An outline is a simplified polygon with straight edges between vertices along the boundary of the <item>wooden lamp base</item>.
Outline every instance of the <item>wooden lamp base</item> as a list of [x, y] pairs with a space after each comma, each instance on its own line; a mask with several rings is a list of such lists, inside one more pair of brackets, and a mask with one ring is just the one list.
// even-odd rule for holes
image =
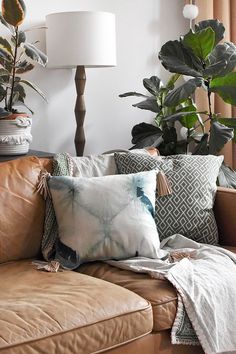
[[75, 81], [77, 96], [75, 108], [74, 112], [75, 112], [76, 121], [77, 125], [76, 130], [74, 142], [77, 156], [83, 156], [84, 149], [85, 143], [85, 139], [84, 126], [83, 128], [86, 111], [84, 97], [84, 90], [86, 82], [86, 78], [85, 67], [83, 66], [77, 66], [75, 77]]

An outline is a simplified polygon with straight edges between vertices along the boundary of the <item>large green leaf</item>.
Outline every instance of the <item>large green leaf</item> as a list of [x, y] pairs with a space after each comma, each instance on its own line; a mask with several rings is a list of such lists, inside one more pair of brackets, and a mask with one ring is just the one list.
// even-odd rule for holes
[[214, 46], [220, 42], [224, 37], [225, 29], [224, 25], [218, 20], [212, 19], [208, 20], [206, 20], [202, 21], [195, 25], [195, 32], [198, 32], [210, 27], [214, 32], [215, 34], [215, 42]]
[[161, 84], [161, 80], [156, 76], [152, 76], [149, 80], [148, 78], [143, 79], [143, 83], [144, 87], [154, 96], [157, 96], [160, 89]]
[[22, 74], [32, 70], [34, 67], [34, 65], [33, 64], [28, 62], [25, 60], [19, 63], [18, 64], [16, 68], [16, 73], [18, 74]]
[[166, 89], [170, 90], [174, 89], [174, 86], [176, 82], [181, 76], [180, 74], [173, 74], [168, 81], [166, 87]]
[[7, 29], [11, 32], [9, 33], [14, 34], [14, 27], [13, 27], [5, 21], [4, 17], [2, 16], [2, 12], [0, 12], [0, 21], [6, 28], [7, 26]]
[[0, 107], [0, 119], [4, 118], [12, 114], [12, 113], [5, 110], [4, 108]]
[[23, 0], [2, 0], [2, 13], [3, 17], [7, 23], [15, 27], [17, 27], [23, 22], [25, 15], [26, 8]]
[[169, 116], [163, 118], [164, 121], [168, 122], [172, 122], [179, 121], [184, 117], [188, 115], [195, 114], [203, 114], [206, 112], [196, 112], [195, 110], [187, 112], [184, 112], [182, 108], [181, 109], [180, 111], [173, 114]]
[[48, 58], [47, 57], [45, 54], [33, 45], [29, 43], [24, 43], [22, 44], [25, 50], [25, 54], [31, 59], [41, 65], [45, 67], [47, 63]]
[[9, 77], [9, 73], [6, 69], [2, 68], [0, 70], [0, 77], [5, 76]]
[[163, 134], [162, 139], [163, 137], [163, 142], [158, 148], [161, 154], [165, 156], [168, 155], [176, 154], [177, 138], [177, 133], [175, 127], [170, 127], [166, 126], [163, 130]]
[[131, 133], [132, 135], [132, 143], [136, 145], [132, 148], [141, 148], [149, 146], [154, 146], [156, 147], [164, 140], [161, 138], [163, 133], [162, 130], [155, 126], [151, 124], [145, 123], [144, 122], [134, 126]]
[[196, 57], [194, 55], [191, 51], [184, 47], [182, 43], [176, 40], [174, 41], [169, 41], [163, 45], [159, 54], [159, 58], [162, 64], [165, 68], [171, 72], [196, 77], [202, 77], [202, 65], [200, 60]]
[[182, 102], [183, 102], [192, 95], [195, 91], [197, 87], [201, 87], [203, 83], [203, 82], [202, 78], [193, 78], [184, 83], [183, 85], [169, 92], [165, 99], [164, 104], [169, 107], [174, 106], [172, 107], [176, 106]]
[[5, 96], [6, 94], [6, 90], [4, 86], [0, 85], [0, 96]]
[[14, 92], [18, 92], [19, 94], [18, 100], [19, 98], [23, 103], [26, 96], [26, 93], [24, 88], [19, 82], [18, 84], [14, 86]]
[[8, 55], [9, 54], [11, 56], [13, 56], [13, 53], [11, 45], [6, 39], [0, 36], [0, 48], [6, 51]]
[[1, 52], [0, 54], [0, 65], [6, 70], [10, 73], [12, 72], [13, 63], [10, 60], [10, 62], [6, 60], [4, 56], [1, 55]]
[[233, 139], [235, 143], [236, 141], [236, 118], [218, 118], [218, 121], [222, 124], [226, 126], [234, 129], [234, 135]]
[[24, 32], [23, 31], [19, 31], [18, 34], [17, 43], [18, 41], [18, 46], [19, 46], [26, 41], [26, 36]]
[[217, 155], [224, 146], [228, 141], [232, 140], [234, 134], [234, 130], [222, 124], [217, 121], [213, 121], [211, 125], [210, 131], [209, 148], [209, 154], [216, 155]]
[[[0, 47], [0, 57], [5, 61], [10, 62], [8, 63], [13, 63], [13, 58], [7, 51]], [[6, 66], [4, 62], [3, 66], [6, 67], [7, 65]]]
[[[194, 128], [197, 121], [198, 123], [199, 119], [201, 119], [199, 115], [195, 113], [190, 113], [192, 114], [184, 115], [180, 120], [180, 122], [185, 128], [190, 129]], [[197, 111], [196, 106], [194, 105], [189, 105], [191, 106], [183, 107], [182, 110], [184, 112], [190, 112]]]
[[215, 34], [212, 28], [208, 27], [208, 28], [202, 30], [198, 32], [193, 32], [190, 28], [190, 30], [183, 38], [183, 45], [191, 49], [196, 56], [203, 60], [205, 60], [207, 57], [212, 51], [214, 47], [215, 41]]
[[134, 104], [133, 103], [133, 107], [136, 107], [142, 109], [151, 111], [157, 113], [160, 111], [160, 107], [159, 107], [155, 98], [149, 98], [144, 101]]
[[200, 141], [197, 145], [193, 152], [193, 155], [208, 155], [209, 153], [208, 143], [208, 139], [209, 135], [207, 133], [203, 135]]
[[233, 71], [236, 66], [236, 47], [233, 43], [229, 42], [226, 42], [222, 44], [218, 44], [214, 49], [210, 55], [209, 58], [210, 65], [204, 70], [204, 77], [211, 77], [224, 76], [229, 73]]
[[232, 188], [236, 189], [236, 172], [231, 168], [223, 163], [221, 166], [218, 176], [218, 180], [219, 186], [225, 187], [228, 188]]
[[149, 96], [139, 93], [135, 92], [126, 92], [128, 93], [121, 94], [118, 96], [122, 98], [132, 96], [140, 97], [149, 98]]
[[211, 92], [215, 92], [227, 103], [234, 105], [236, 105], [236, 72], [233, 72], [228, 74], [223, 77], [218, 77], [212, 80], [210, 84], [210, 90]]
[[42, 91], [34, 84], [27, 80], [22, 80], [20, 81], [22, 85], [23, 84], [24, 84], [28, 86], [34, 90], [46, 101], [47, 101], [46, 97]]

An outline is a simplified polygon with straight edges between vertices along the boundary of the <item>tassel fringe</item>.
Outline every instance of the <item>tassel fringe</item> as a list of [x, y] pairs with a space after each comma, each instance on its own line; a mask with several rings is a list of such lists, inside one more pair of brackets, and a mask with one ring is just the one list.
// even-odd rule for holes
[[168, 180], [164, 172], [160, 171], [157, 175], [157, 192], [159, 197], [167, 196], [168, 195], [172, 194], [172, 190]]
[[37, 187], [37, 192], [39, 192], [43, 197], [45, 201], [49, 196], [51, 199], [51, 194], [49, 189], [48, 184], [47, 182], [51, 175], [46, 170], [42, 170], [40, 173], [39, 181]]
[[35, 261], [31, 263], [34, 265], [36, 265], [37, 269], [37, 270], [46, 271], [44, 272], [58, 273], [56, 272], [60, 271], [60, 262], [53, 260], [49, 262]]

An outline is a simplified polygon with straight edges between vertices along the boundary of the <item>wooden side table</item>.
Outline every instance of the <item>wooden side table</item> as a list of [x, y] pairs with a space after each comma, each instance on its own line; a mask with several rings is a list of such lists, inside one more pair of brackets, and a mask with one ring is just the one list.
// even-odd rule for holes
[[0, 162], [8, 161], [18, 159], [27, 156], [35, 156], [40, 157], [51, 158], [56, 154], [47, 152], [35, 150], [28, 150], [30, 151], [26, 154], [22, 155], [14, 155], [4, 156], [0, 156]]

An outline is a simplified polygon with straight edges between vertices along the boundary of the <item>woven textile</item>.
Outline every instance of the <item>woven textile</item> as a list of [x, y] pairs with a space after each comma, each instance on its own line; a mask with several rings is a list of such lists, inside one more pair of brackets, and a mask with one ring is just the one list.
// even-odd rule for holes
[[[42, 253], [45, 260], [50, 260], [54, 258], [55, 252], [56, 242], [58, 238], [58, 228], [55, 214], [51, 198], [48, 196], [46, 200], [44, 230], [41, 247]], [[73, 176], [74, 164], [72, 159], [68, 153], [59, 153], [54, 157], [53, 162], [53, 169], [52, 176]]]
[[218, 244], [218, 232], [213, 210], [213, 206], [216, 190], [216, 180], [223, 158], [211, 155], [203, 156], [179, 155], [163, 157], [154, 157], [132, 154], [115, 154], [115, 159], [119, 173], [133, 173], [147, 170], [160, 169], [165, 173], [171, 185], [173, 192], [172, 194], [161, 198], [156, 197], [156, 208], [155, 219], [160, 239], [161, 240], [174, 234], [181, 234], [198, 242], [213, 244]]

